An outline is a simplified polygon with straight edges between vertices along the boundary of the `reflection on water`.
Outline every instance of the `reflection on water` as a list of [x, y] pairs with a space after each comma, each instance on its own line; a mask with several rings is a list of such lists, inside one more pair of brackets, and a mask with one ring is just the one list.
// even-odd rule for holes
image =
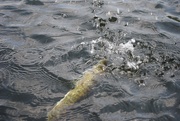
[[131, 0], [38, 0], [0, 0], [0, 121], [45, 121], [47, 118], [47, 114], [53, 107], [68, 91], [74, 87], [74, 83], [81, 77], [84, 71], [90, 68], [100, 60], [105, 57], [109, 60], [108, 71], [96, 78], [97, 83], [92, 89], [87, 96], [73, 106], [68, 107], [66, 114], [62, 116], [60, 120], [81, 121], [178, 121], [180, 112], [180, 73], [179, 69], [180, 65], [180, 21], [180, 6], [178, 0], [165, 1], [161, 0], [157, 1], [153, 0], [150, 1], [142, 0], [135, 1]]

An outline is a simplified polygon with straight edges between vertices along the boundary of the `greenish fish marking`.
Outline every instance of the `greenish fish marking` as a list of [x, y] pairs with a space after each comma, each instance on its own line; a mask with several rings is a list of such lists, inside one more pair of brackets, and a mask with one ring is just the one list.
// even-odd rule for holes
[[102, 59], [104, 60], [101, 60], [91, 69], [85, 72], [81, 79], [78, 81], [77, 82], [75, 88], [71, 90], [58, 102], [57, 103], [54, 107], [49, 113], [48, 111], [48, 121], [55, 121], [60, 118], [61, 114], [65, 112], [67, 107], [68, 107], [74, 104], [79, 101], [88, 93], [95, 83], [94, 79], [95, 79], [96, 76], [104, 72], [106, 68], [107, 64], [107, 60], [106, 59]]

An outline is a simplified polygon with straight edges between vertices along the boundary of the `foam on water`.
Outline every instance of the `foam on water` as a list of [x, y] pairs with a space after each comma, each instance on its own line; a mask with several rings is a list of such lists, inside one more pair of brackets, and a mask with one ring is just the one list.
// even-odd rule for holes
[[[131, 69], [136, 70], [139, 68], [138, 64], [143, 63], [140, 60], [136, 61], [135, 62], [133, 58], [139, 58], [141, 57], [137, 55], [136, 57], [134, 54], [134, 49], [135, 51], [134, 45], [136, 41], [134, 38], [133, 38], [128, 41], [127, 42], [118, 44], [114, 42], [112, 42], [107, 39], [100, 37], [99, 38], [92, 40], [89, 42], [81, 42], [81, 46], [89, 48], [88, 51], [91, 55], [100, 55], [100, 57], [103, 57], [103, 55], [110, 55], [107, 58], [111, 60], [116, 60], [117, 62], [117, 59], [119, 63], [112, 63], [116, 66], [121, 66], [119, 65], [123, 63], [122, 62], [126, 63], [127, 68]], [[111, 57], [113, 56], [111, 55], [117, 55], [115, 56]], [[113, 62], [115, 61], [111, 61]], [[131, 56], [133, 57], [130, 57]]]

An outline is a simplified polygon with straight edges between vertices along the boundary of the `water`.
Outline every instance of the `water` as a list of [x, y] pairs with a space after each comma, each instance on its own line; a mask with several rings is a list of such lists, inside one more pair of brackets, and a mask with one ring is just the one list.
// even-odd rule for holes
[[67, 114], [62, 116], [62, 120], [73, 121], [177, 121], [180, 117], [180, 73], [179, 69], [180, 65], [180, 4], [178, 0], [113, 0], [40, 0], [0, 0], [0, 121], [46, 121], [47, 112], [51, 110], [56, 102], [60, 100], [73, 86], [74, 82], [82, 75], [84, 71], [90, 68], [102, 58], [106, 57], [109, 62], [109, 70], [96, 79], [97, 83], [85, 98], [75, 104], [67, 109]]

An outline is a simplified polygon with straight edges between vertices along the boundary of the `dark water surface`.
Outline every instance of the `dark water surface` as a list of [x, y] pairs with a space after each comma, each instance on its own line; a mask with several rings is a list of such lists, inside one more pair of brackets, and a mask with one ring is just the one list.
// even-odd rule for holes
[[87, 96], [68, 109], [66, 116], [62, 117], [62, 121], [180, 121], [180, 14], [180, 4], [178, 0], [55, 0], [0, 0], [0, 121], [45, 121], [47, 113], [73, 86], [74, 80], [78, 79], [86, 69], [90, 68], [102, 58], [107, 57], [109, 64], [109, 70], [97, 78], [97, 82]]

